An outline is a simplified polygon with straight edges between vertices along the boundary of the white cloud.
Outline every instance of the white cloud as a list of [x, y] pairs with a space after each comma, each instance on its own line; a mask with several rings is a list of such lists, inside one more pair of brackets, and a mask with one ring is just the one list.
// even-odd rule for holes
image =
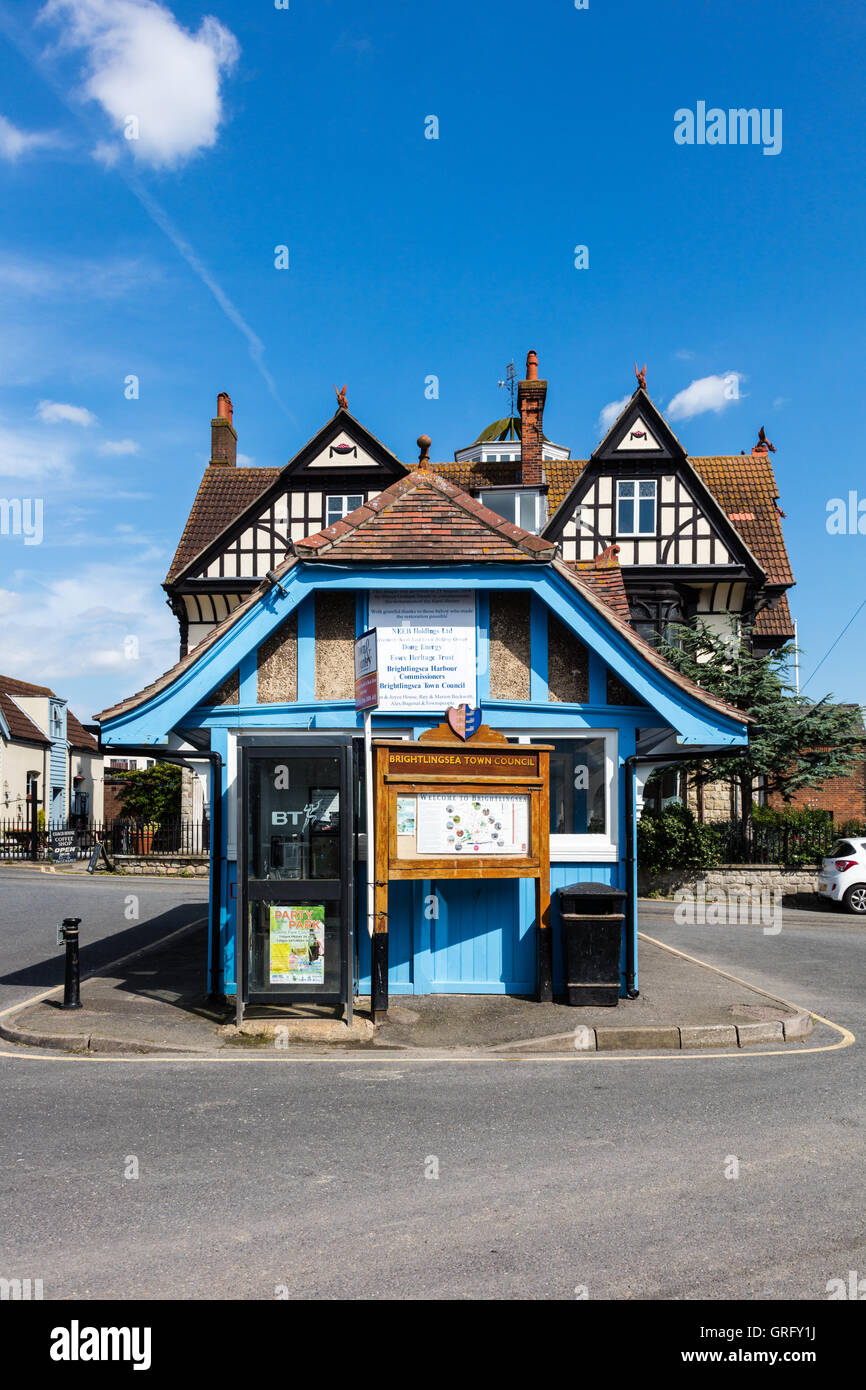
[[255, 462], [254, 456], [250, 456], [243, 453], [237, 453], [237, 466], [248, 467], [254, 466]]
[[55, 148], [61, 143], [58, 136], [50, 132], [26, 132], [16, 127], [0, 114], [0, 158], [14, 162], [23, 154], [42, 148]]
[[728, 372], [693, 380], [689, 386], [675, 395], [670, 402], [665, 413], [671, 420], [685, 420], [709, 411], [719, 413], [740, 397], [740, 383], [744, 379], [742, 373]]
[[115, 456], [131, 455], [139, 452], [140, 445], [134, 441], [129, 439], [123, 439], [114, 441], [108, 440], [99, 445], [97, 451], [100, 455]]
[[164, 277], [164, 273], [156, 264], [135, 258], [117, 257], [102, 261], [58, 255], [55, 260], [31, 258], [0, 253], [0, 288], [23, 297], [46, 298], [62, 293], [65, 301], [71, 298], [90, 300], [94, 298], [111, 300], [148, 287]]
[[[223, 111], [220, 80], [236, 63], [240, 50], [234, 35], [212, 16], [204, 17], [196, 34], [184, 29], [167, 7], [152, 0], [48, 0], [39, 17], [64, 26], [64, 45], [86, 50], [85, 95], [98, 102], [137, 160], [155, 167], [173, 167], [216, 142]], [[130, 117], [137, 123], [136, 139], [128, 135]], [[102, 143], [94, 153], [105, 161], [105, 147]]]
[[680, 349], [675, 352], [674, 356], [679, 359], [688, 361], [694, 359], [695, 355], [694, 351], [686, 349]]
[[38, 416], [44, 423], [53, 424], [66, 422], [88, 427], [95, 423], [97, 418], [92, 412], [83, 407], [47, 400], [43, 400], [38, 403], [37, 412]]
[[73, 457], [76, 451], [66, 434], [50, 437], [40, 430], [6, 428], [0, 423], [0, 478], [21, 478], [27, 481], [26, 495], [31, 495], [31, 484], [36, 483], [41, 487], [48, 482], [53, 486], [71, 479], [73, 472]]
[[619, 400], [611, 402], [604, 406], [599, 416], [598, 425], [599, 430], [604, 434], [606, 434], [630, 400], [632, 396], [628, 395]]
[[177, 660], [177, 626], [155, 581], [152, 554], [136, 559], [126, 553], [122, 563], [96, 563], [79, 566], [73, 576], [64, 577], [30, 573], [13, 576], [14, 589], [0, 590], [4, 659], [20, 678], [47, 683], [72, 700], [79, 717], [87, 718], [93, 712], [141, 688]]

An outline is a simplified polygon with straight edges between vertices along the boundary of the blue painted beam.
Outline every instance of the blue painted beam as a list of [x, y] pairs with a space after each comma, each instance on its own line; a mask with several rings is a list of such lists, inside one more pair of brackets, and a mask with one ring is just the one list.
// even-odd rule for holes
[[564, 577], [550, 567], [467, 566], [451, 569], [337, 570], [327, 566], [302, 564], [289, 571], [284, 580], [285, 594], [274, 587], [169, 685], [140, 707], [103, 723], [104, 743], [160, 742], [234, 670], [249, 651], [260, 644], [298, 605], [299, 702], [315, 700], [313, 595], [316, 588], [386, 589], [427, 588], [440, 592], [473, 588], [478, 592], [529, 589], [605, 664], [630, 686], [653, 712], [678, 733], [682, 742], [742, 744], [747, 741], [746, 726], [735, 716], [707, 708], [698, 697], [681, 688], [637, 647]]
[[534, 703], [546, 703], [549, 697], [548, 684], [548, 617], [549, 611], [547, 605], [533, 592], [530, 597], [530, 701]]

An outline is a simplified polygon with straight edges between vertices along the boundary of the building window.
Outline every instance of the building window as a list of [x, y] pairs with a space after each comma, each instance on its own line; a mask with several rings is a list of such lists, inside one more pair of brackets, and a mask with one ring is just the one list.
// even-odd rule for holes
[[550, 848], [552, 861], [578, 860], [604, 862], [617, 860], [617, 836], [616, 731], [600, 730], [588, 735], [565, 736], [559, 732], [511, 735], [518, 743], [541, 742], [553, 746], [550, 756]]
[[486, 489], [478, 494], [479, 498], [489, 509], [525, 530], [534, 534], [538, 534], [546, 519], [546, 497], [538, 491], [523, 488], [502, 490], [494, 489]]
[[617, 534], [621, 536], [642, 535], [656, 535], [656, 481], [650, 481], [618, 481], [617, 486]]
[[330, 526], [341, 520], [344, 516], [362, 506], [365, 500], [363, 494], [354, 494], [350, 495], [329, 495], [326, 500], [326, 526]]

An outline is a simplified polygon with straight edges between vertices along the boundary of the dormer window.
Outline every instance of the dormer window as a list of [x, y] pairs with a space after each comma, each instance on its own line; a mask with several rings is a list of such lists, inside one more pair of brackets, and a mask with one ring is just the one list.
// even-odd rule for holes
[[534, 534], [539, 533], [547, 518], [547, 500], [544, 493], [530, 488], [508, 489], [490, 488], [478, 492], [479, 499], [494, 512], [525, 530]]
[[655, 480], [636, 481], [617, 481], [617, 535], [624, 536], [656, 535], [656, 519], [657, 485]]
[[327, 499], [326, 520], [325, 524], [327, 528], [341, 520], [344, 516], [362, 506], [365, 500], [363, 494], [353, 494], [351, 495], [329, 495]]

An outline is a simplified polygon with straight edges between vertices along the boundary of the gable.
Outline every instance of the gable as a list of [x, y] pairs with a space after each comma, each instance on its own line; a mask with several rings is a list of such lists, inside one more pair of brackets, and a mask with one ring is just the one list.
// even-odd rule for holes
[[224, 580], [250, 580], [260, 578], [285, 560], [290, 543], [322, 528], [327, 520], [328, 497], [361, 497], [365, 501], [408, 472], [403, 464], [343, 408], [281, 469], [242, 469], [212, 466], [205, 473], [166, 583]]
[[[625, 471], [591, 463], [578, 482], [559, 521], [563, 561], [572, 564], [589, 562], [611, 545], [618, 545], [620, 566], [627, 567], [642, 565], [704, 567], [745, 566], [757, 572], [755, 561], [713, 501], [694, 474], [686, 460], [681, 465], [673, 460], [651, 464], [646, 459]], [[634, 482], [652, 482], [655, 487], [656, 532], [641, 536], [619, 534], [617, 521], [619, 485]]]
[[310, 476], [320, 478], [323, 473], [337, 475], [344, 472], [349, 476], [362, 473], [369, 475], [371, 481], [379, 479], [382, 488], [406, 473], [406, 466], [368, 430], [346, 410], [341, 408], [334, 416], [289, 462], [282, 472], [282, 481], [293, 486]]
[[636, 414], [619, 443], [615, 446], [616, 452], [627, 451], [631, 452], [642, 451], [660, 451], [662, 447], [640, 414]]
[[669, 459], [686, 459], [685, 450], [643, 388], [638, 387], [613, 425], [593, 452], [591, 461], [614, 460], [618, 463], [626, 462], [629, 457], [650, 454]]

